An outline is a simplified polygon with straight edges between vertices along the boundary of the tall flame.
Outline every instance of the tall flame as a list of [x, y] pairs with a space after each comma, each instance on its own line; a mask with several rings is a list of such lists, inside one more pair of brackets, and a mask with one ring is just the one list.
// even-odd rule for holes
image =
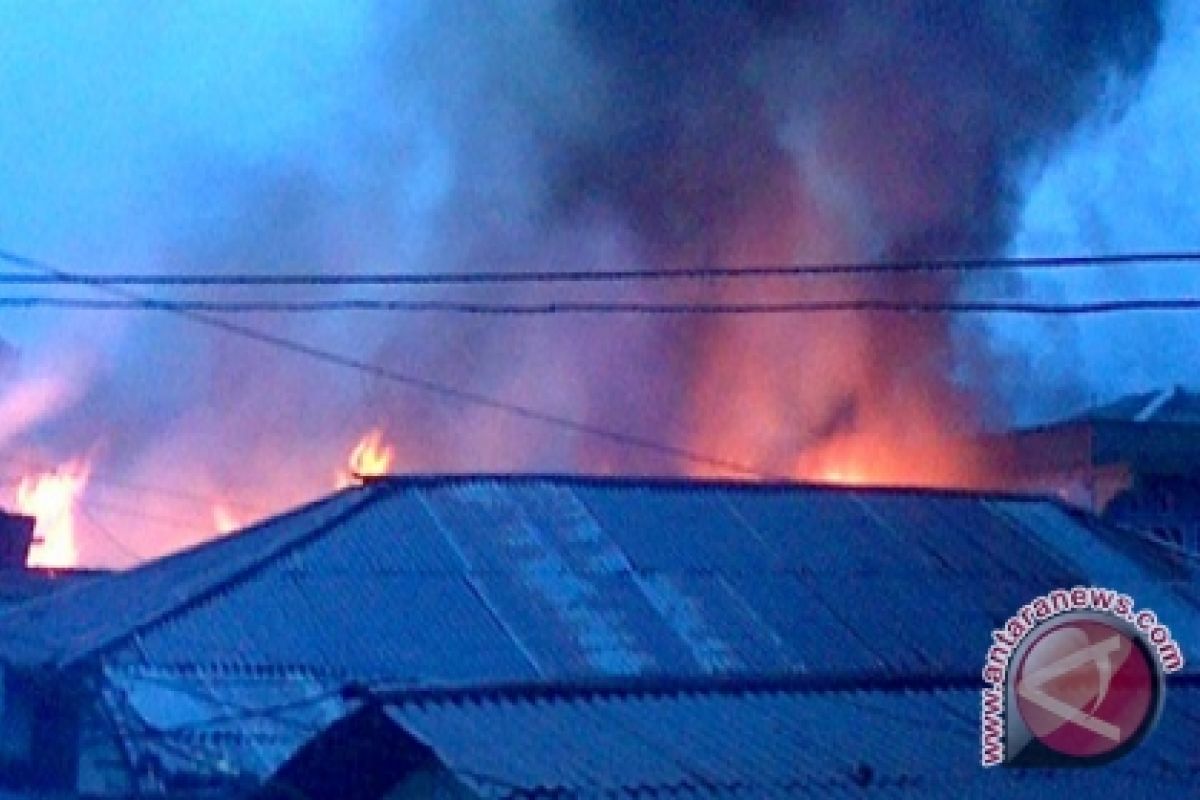
[[86, 487], [91, 467], [85, 460], [72, 460], [52, 471], [22, 478], [16, 490], [16, 506], [19, 511], [37, 519], [33, 542], [27, 562], [29, 566], [54, 568], [75, 566], [78, 562], [78, 552], [75, 536], [75, 518], [76, 506]]
[[393, 446], [385, 442], [381, 429], [373, 429], [363, 436], [352, 450], [349, 456], [346, 469], [339, 471], [336, 477], [336, 485], [338, 489], [361, 484], [365, 478], [375, 477], [388, 474], [394, 465], [396, 452]]

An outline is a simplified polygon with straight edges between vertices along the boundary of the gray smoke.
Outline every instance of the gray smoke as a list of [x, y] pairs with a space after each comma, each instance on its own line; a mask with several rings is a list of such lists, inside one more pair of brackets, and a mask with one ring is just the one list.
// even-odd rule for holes
[[[1135, 85], [1151, 63], [1162, 33], [1158, 3], [1135, 0], [826, 1], [446, 0], [372, 5], [356, 73], [344, 75], [342, 101], [287, 155], [248, 163], [215, 147], [184, 150], [166, 182], [161, 224], [172, 233], [144, 268], [235, 272], [627, 268], [983, 256], [1004, 250], [1031, 177], [1078, 122]], [[807, 449], [927, 405], [956, 436], [991, 421], [989, 346], [977, 329], [936, 318], [699, 319], [565, 318], [515, 321], [448, 318], [329, 317], [302, 321], [261, 318], [249, 323], [407, 372], [605, 427], [736, 460], [766, 472], [788, 471]], [[172, 319], [153, 319], [130, 327], [71, 411], [41, 425], [40, 441], [97, 443], [98, 474], [198, 487], [258, 510], [321, 492], [343, 452], [366, 427], [381, 424], [400, 449], [399, 470], [510, 469], [694, 472], [697, 466], [333, 369]], [[674, 287], [647, 285], [444, 292], [455, 297], [524, 300], [574, 296], [679, 300], [873, 296], [947, 299], [981, 289], [955, 279], [925, 278]], [[151, 552], [192, 535], [167, 533], [142, 543]], [[1021, 287], [999, 281], [982, 288], [1012, 292]]]

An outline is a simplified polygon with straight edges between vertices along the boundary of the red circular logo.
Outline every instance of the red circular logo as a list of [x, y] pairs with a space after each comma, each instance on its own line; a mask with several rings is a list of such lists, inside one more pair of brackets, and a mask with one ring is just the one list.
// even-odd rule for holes
[[1020, 716], [1033, 737], [1058, 754], [1075, 759], [1101, 759], [1132, 747], [1147, 732], [1157, 712], [1158, 680], [1152, 657], [1138, 639], [1115, 621], [1075, 617], [1048, 624], [1027, 647], [1016, 674], [1015, 693]]

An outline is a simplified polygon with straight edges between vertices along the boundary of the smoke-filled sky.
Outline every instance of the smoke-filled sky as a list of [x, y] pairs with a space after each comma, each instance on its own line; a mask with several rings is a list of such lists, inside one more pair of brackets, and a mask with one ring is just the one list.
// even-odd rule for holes
[[[1186, 0], [1013, 0], [958, 4], [920, 0], [661, 2], [562, 0], [290, 0], [169, 3], [0, 0], [0, 246], [82, 272], [401, 272], [512, 269], [607, 269], [1010, 254], [1044, 255], [1200, 247], [1197, 73], [1200, 69], [1200, 10]], [[528, 320], [333, 315], [299, 319], [262, 316], [238, 321], [425, 378], [777, 474], [835, 473], [830, 454], [882, 463], [862, 441], [917, 455], [947, 481], [968, 471], [937, 443], [974, 430], [1060, 414], [1094, 398], [1195, 379], [1199, 320], [1183, 315], [1045, 321], [864, 317], [793, 319], [563, 318]], [[708, 467], [561, 430], [332, 368], [169, 317], [9, 311], [1, 317], [0, 447], [11, 464], [48, 464], [78, 456], [92, 461], [91, 516], [114, 536], [85, 538], [84, 561], [122, 563], [111, 537], [148, 556], [206, 535], [213, 496], [244, 519], [325, 492], [346, 451], [367, 428], [382, 426], [399, 450], [398, 470], [499, 469], [708, 472]], [[574, 287], [569, 296], [672, 300], [866, 296], [1068, 298], [1197, 292], [1200, 280], [1163, 266], [1127, 275], [1017, 276], [980, 283], [938, 279], [727, 285]], [[563, 296], [564, 290], [511, 289], [413, 294], [521, 301]]]

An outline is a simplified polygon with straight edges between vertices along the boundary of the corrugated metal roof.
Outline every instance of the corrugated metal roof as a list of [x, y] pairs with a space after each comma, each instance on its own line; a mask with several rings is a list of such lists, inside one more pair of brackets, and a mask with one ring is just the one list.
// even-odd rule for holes
[[427, 684], [599, 675], [886, 671], [917, 674], [976, 673], [991, 630], [1030, 598], [1060, 586], [1102, 582], [1128, 592], [1169, 620], [1186, 652], [1200, 644], [1195, 601], [1170, 583], [1179, 577], [1129, 553], [1095, 524], [1049, 501], [962, 493], [831, 489], [787, 485], [538, 477], [464, 477], [391, 480], [344, 493], [246, 532], [121, 575], [96, 580], [0, 614], [0, 656], [17, 663], [72, 663], [100, 651], [115, 660], [169, 667], [302, 667], [323, 674]]
[[104, 571], [86, 570], [55, 570], [23, 567], [25, 568], [0, 568], [0, 608], [15, 605], [62, 590], [105, 575]]
[[386, 712], [396, 724], [428, 747], [461, 782], [487, 798], [546, 796], [597, 797], [777, 797], [882, 796], [937, 798], [998, 797], [1060, 798], [1065, 792], [1104, 796], [1123, 787], [1131, 798], [1173, 789], [1191, 793], [1200, 774], [1200, 752], [1193, 746], [1200, 731], [1200, 688], [1171, 690], [1163, 720], [1147, 741], [1113, 768], [1086, 770], [984, 770], [979, 767], [978, 692], [970, 689], [807, 691], [798, 688], [724, 687], [682, 689], [576, 690], [565, 687], [549, 693], [443, 694], [426, 698], [416, 694], [387, 701]]
[[328, 531], [332, 523], [343, 520], [369, 498], [369, 492], [350, 490], [266, 521], [247, 530], [153, 562], [139, 568], [88, 581], [0, 612], [0, 659], [14, 664], [66, 664], [117, 643], [129, 643], [139, 630], [147, 629], [166, 616], [177, 615], [195, 604], [254, 574], [257, 570], [276, 563], [290, 548]]
[[[1111, 584], [1157, 610], [1189, 656], [1200, 644], [1200, 616], [1195, 593], [1172, 582], [1182, 577], [1131, 551], [1096, 523], [1045, 500], [968, 493], [853, 489], [670, 480], [465, 476], [387, 480], [350, 490], [247, 531], [130, 572], [98, 579], [0, 614], [0, 659], [22, 666], [99, 663], [108, 677], [110, 714], [120, 713], [129, 730], [150, 731], [129, 740], [128, 748], [151, 740], [177, 753], [198, 746], [195, 730], [171, 731], [168, 697], [141, 678], [150, 673], [213, 710], [268, 709], [297, 690], [331, 690], [352, 681], [400, 687], [464, 687], [508, 681], [557, 682], [604, 677], [784, 675], [978, 676], [993, 629], [1037, 594], [1078, 583]], [[191, 768], [225, 764], [264, 775], [316, 731], [301, 726], [276, 724], [246, 739], [246, 730], [213, 729], [203, 741], [218, 753]], [[924, 714], [900, 703], [889, 714]]]

